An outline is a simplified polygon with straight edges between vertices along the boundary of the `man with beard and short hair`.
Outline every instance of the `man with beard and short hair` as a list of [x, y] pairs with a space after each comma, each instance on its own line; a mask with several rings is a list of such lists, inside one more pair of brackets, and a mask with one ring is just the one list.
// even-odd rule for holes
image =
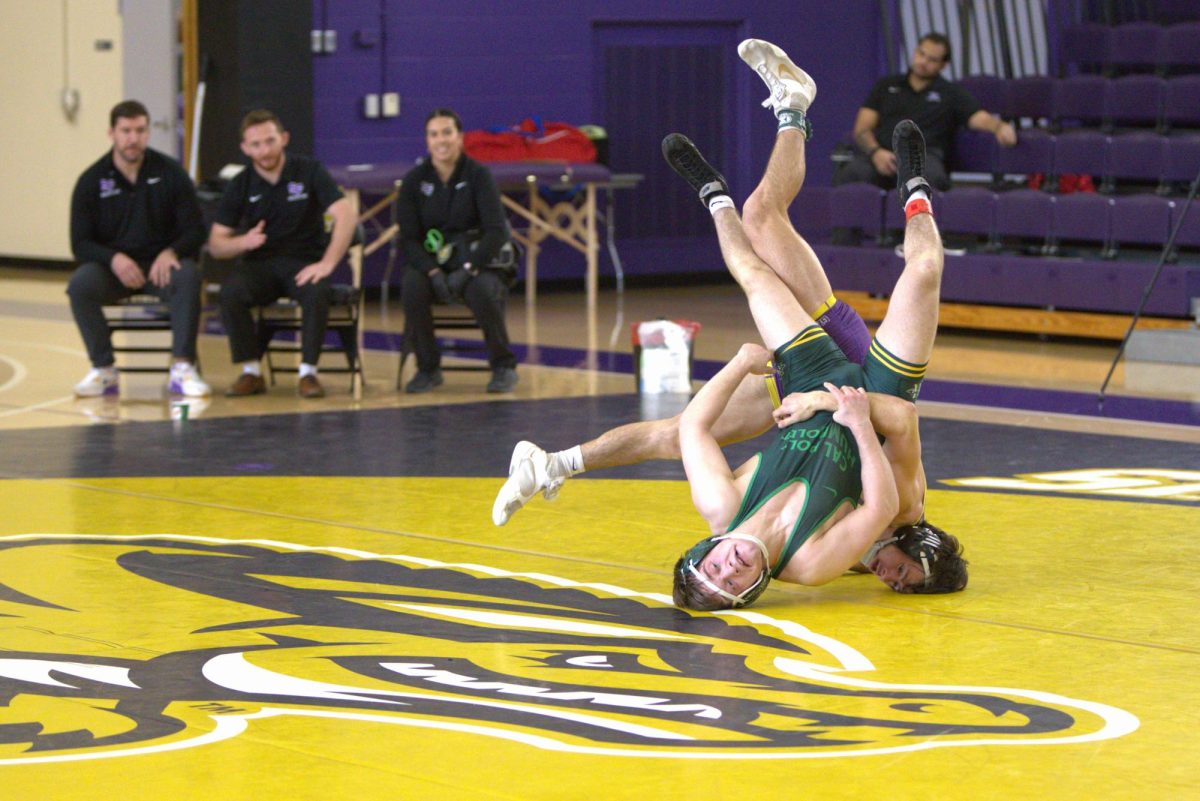
[[852, 160], [841, 163], [834, 178], [834, 185], [856, 182], [871, 182], [885, 189], [895, 184], [897, 154], [890, 149], [893, 130], [901, 120], [910, 119], [918, 125], [926, 139], [926, 178], [935, 189], [944, 190], [951, 186], [945, 162], [952, 149], [956, 132], [963, 126], [992, 133], [1001, 146], [1010, 147], [1016, 144], [1017, 134], [1012, 125], [984, 109], [966, 89], [942, 77], [942, 72], [951, 59], [950, 42], [944, 34], [932, 32], [922, 36], [915, 49], [907, 72], [882, 78], [874, 85], [857, 113], [853, 128], [854, 151]]
[[[319, 398], [325, 395], [316, 373], [324, 339], [332, 291], [329, 278], [350, 246], [356, 222], [352, 207], [324, 167], [316, 160], [285, 151], [290, 137], [277, 116], [272, 111], [258, 110], [249, 112], [241, 122], [241, 150], [251, 163], [225, 189], [208, 242], [213, 256], [224, 259], [240, 257], [241, 263], [222, 284], [220, 295], [221, 317], [230, 341], [233, 362], [242, 366], [242, 373], [226, 393], [231, 398], [265, 393], [266, 387], [260, 368], [262, 348], [252, 316], [252, 308], [271, 303], [285, 295], [299, 302], [302, 320], [298, 394], [304, 398]], [[325, 217], [332, 218], [332, 231], [326, 233]]]
[[196, 368], [201, 276], [197, 257], [204, 240], [204, 224], [191, 178], [175, 160], [148, 147], [150, 135], [149, 111], [137, 100], [125, 100], [110, 110], [111, 149], [78, 178], [71, 200], [70, 231], [72, 250], [79, 265], [71, 277], [67, 289], [73, 314], [93, 367], [73, 389], [79, 398], [117, 394], [118, 382], [111, 333], [102, 307], [136, 294], [154, 294], [168, 305], [171, 320], [173, 357], [168, 382], [168, 392], [195, 398], [211, 394]]

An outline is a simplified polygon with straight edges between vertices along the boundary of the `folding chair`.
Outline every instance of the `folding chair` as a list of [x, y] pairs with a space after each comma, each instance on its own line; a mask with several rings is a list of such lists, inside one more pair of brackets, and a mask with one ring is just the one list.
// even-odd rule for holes
[[[488, 372], [492, 369], [487, 360], [486, 346], [482, 343], [483, 333], [472, 312], [464, 307], [435, 305], [433, 309], [433, 325], [435, 334], [448, 331], [476, 331], [476, 339], [460, 339], [453, 335], [446, 337], [439, 336], [439, 344], [443, 353], [461, 354], [468, 352], [475, 352], [484, 359], [482, 364], [449, 365], [444, 363], [439, 367], [443, 371], [474, 372]], [[402, 389], [404, 384], [403, 378], [405, 365], [409, 357], [414, 351], [411, 344], [411, 338], [406, 326], [401, 349], [396, 385], [398, 389]]]
[[[360, 223], [355, 230], [346, 260], [350, 274], [350, 283], [332, 283], [332, 293], [326, 330], [336, 334], [339, 344], [324, 344], [321, 353], [340, 352], [345, 355], [346, 367], [321, 366], [321, 373], [349, 373], [351, 377], [351, 391], [355, 400], [360, 400], [365, 386], [365, 377], [362, 360], [363, 342], [362, 322], [364, 299], [362, 288], [362, 267], [365, 236], [364, 228]], [[272, 385], [277, 372], [297, 373], [299, 368], [300, 344], [296, 341], [302, 328], [301, 310], [298, 303], [287, 297], [257, 309], [256, 324]], [[278, 365], [272, 357], [277, 354], [286, 354], [294, 357], [294, 364]], [[288, 340], [276, 341], [275, 335], [282, 332], [290, 333]]]
[[[147, 294], [136, 294], [104, 307], [104, 313], [110, 332], [126, 334], [158, 334], [153, 337], [138, 337], [140, 344], [126, 343], [127, 337], [119, 336], [113, 338], [113, 351], [118, 357], [117, 371], [127, 373], [142, 373], [169, 372], [172, 360], [171, 317], [167, 303], [156, 296]], [[164, 354], [162, 364], [151, 364], [148, 359], [131, 356], [127, 359], [121, 359], [124, 354]]]

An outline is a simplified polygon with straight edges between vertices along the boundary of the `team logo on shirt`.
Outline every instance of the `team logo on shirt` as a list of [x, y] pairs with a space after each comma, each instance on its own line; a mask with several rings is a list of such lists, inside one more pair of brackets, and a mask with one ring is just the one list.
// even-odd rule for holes
[[101, 199], [104, 199], [121, 194], [121, 190], [117, 184], [116, 180], [112, 178], [101, 178], [99, 182], [99, 195]]
[[[847, 757], [948, 746], [1057, 744], [1115, 738], [1138, 728], [1137, 718], [1117, 708], [1034, 690], [889, 682], [871, 677], [874, 665], [853, 646], [790, 621], [747, 610], [698, 615], [675, 609], [666, 598], [536, 573], [515, 573], [483, 565], [267, 541], [175, 536], [23, 535], [0, 539], [0, 699], [0, 764], [126, 756], [210, 745], [239, 737], [264, 719], [287, 715], [338, 719], [345, 728], [377, 723], [420, 727], [435, 738], [437, 728], [514, 741], [530, 748], [632, 757], [776, 758]], [[49, 581], [44, 576], [83, 576], [88, 580]]]
[[940, 102], [941, 100], [940, 93], [936, 91], [931, 91], [926, 95], [927, 102]]
[[434, 186], [432, 182], [424, 181], [420, 183], [420, 191], [424, 196], [428, 197], [432, 196], [434, 190]]
[[303, 200], [309, 197], [302, 182], [288, 182], [287, 187], [287, 201], [290, 202]]

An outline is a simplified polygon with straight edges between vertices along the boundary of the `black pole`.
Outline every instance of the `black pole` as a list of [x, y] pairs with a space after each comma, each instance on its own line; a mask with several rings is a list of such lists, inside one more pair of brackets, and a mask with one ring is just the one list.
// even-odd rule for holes
[[1143, 292], [1141, 300], [1115, 356], [1098, 394], [1098, 404], [1102, 406], [1107, 386], [1126, 347], [1136, 325], [1160, 276], [1166, 261], [1172, 251], [1176, 237], [1200, 188], [1200, 170], [1191, 184], [1190, 190], [1159, 259], [1155, 272]]
[[879, 0], [879, 5], [881, 21], [881, 30], [885, 51], [885, 57], [887, 64], [885, 72], [889, 73], [895, 70], [896, 65], [893, 35], [890, 24], [889, 15], [889, 3], [885, 0]]

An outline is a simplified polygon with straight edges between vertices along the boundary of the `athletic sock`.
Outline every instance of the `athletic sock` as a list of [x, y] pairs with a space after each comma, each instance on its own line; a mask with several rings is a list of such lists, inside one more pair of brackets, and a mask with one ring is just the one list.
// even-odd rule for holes
[[919, 214], [924, 213], [932, 214], [932, 211], [929, 194], [923, 189], [918, 189], [912, 193], [906, 202], [904, 208], [906, 221]]
[[792, 128], [800, 130], [805, 136], [806, 140], [810, 140], [812, 131], [811, 126], [804, 112], [794, 109], [789, 109], [785, 108], [778, 111], [777, 116], [778, 123], [777, 132]]
[[298, 370], [298, 376], [302, 377], [310, 375], [316, 376], [318, 371], [316, 366], [305, 363], [300, 363]]
[[722, 209], [731, 208], [735, 208], [732, 198], [726, 194], [718, 194], [709, 198], [707, 202], [710, 213], [713, 214]]
[[261, 377], [262, 373], [260, 364], [256, 362], [248, 362], [243, 364], [243, 373]]
[[563, 478], [573, 476], [585, 471], [581, 447], [577, 445], [569, 449], [549, 454], [548, 474], [553, 478]]

